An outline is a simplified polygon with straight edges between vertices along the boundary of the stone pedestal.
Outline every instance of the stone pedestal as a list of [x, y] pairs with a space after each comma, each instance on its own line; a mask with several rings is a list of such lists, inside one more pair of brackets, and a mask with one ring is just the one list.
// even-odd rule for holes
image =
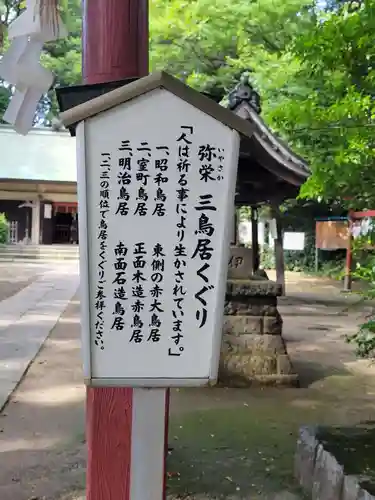
[[282, 335], [282, 319], [277, 308], [277, 297], [281, 295], [281, 285], [263, 278], [253, 277], [252, 279], [242, 280], [229, 280], [227, 284], [225, 308], [223, 341], [219, 372], [219, 384], [231, 387], [247, 387], [255, 384], [264, 385], [298, 385], [298, 376], [293, 370]]
[[247, 279], [251, 276], [253, 272], [252, 255], [252, 249], [250, 248], [235, 246], [230, 246], [230, 253], [228, 265], [228, 279]]

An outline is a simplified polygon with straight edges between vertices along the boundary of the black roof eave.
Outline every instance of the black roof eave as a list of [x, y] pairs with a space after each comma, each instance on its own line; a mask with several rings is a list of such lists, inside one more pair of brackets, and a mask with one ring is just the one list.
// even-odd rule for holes
[[281, 141], [275, 136], [249, 104], [242, 102], [233, 112], [253, 123], [256, 128], [256, 130], [250, 141], [245, 141], [241, 148], [241, 153], [245, 155], [250, 154], [266, 169], [276, 176], [296, 186], [300, 186], [307, 180], [310, 175], [310, 170], [306, 162], [300, 157], [294, 153]]
[[254, 152], [262, 166], [278, 176], [279, 178], [291, 183], [291, 184], [299, 186], [307, 180], [309, 174], [295, 163], [289, 160], [278, 151], [273, 149], [271, 145], [261, 138], [255, 133], [251, 141], [254, 145]]

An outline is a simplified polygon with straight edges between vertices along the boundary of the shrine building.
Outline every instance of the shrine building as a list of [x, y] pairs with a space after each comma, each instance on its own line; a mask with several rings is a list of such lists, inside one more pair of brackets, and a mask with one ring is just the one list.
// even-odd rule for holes
[[67, 131], [55, 131], [49, 128], [33, 128], [27, 136], [20, 136], [10, 126], [0, 125], [0, 148], [1, 152], [0, 181], [0, 213], [5, 213], [10, 225], [10, 243], [30, 243], [34, 245], [45, 244], [62, 244], [71, 242], [71, 229], [72, 223], [77, 217], [77, 192], [76, 157], [75, 142]]

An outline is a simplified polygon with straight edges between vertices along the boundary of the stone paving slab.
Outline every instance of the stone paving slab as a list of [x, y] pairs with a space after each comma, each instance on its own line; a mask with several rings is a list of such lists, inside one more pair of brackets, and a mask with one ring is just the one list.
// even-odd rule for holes
[[48, 265], [21, 263], [4, 263], [0, 262], [0, 302], [14, 295], [33, 282], [44, 273], [51, 269], [51, 265], [47, 266]]
[[61, 315], [77, 291], [79, 284], [78, 263], [71, 263], [57, 266], [52, 270], [45, 273], [34, 282], [15, 295], [0, 302], [0, 411], [3, 407], [28, 368]]

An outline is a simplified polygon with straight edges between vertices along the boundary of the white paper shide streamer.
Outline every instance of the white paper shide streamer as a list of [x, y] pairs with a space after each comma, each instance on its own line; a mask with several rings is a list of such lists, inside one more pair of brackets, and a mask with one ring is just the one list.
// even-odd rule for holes
[[54, 8], [41, 6], [41, 0], [27, 0], [26, 9], [20, 16], [13, 21], [9, 27], [8, 36], [11, 43], [9, 48], [4, 54], [0, 62], [0, 77], [10, 84], [15, 86], [15, 90], [9, 105], [3, 117], [4, 121], [12, 125], [17, 133], [26, 135], [32, 127], [35, 114], [39, 100], [52, 86], [54, 79], [53, 73], [41, 66], [40, 59], [44, 43], [65, 37], [68, 33], [58, 13]]

